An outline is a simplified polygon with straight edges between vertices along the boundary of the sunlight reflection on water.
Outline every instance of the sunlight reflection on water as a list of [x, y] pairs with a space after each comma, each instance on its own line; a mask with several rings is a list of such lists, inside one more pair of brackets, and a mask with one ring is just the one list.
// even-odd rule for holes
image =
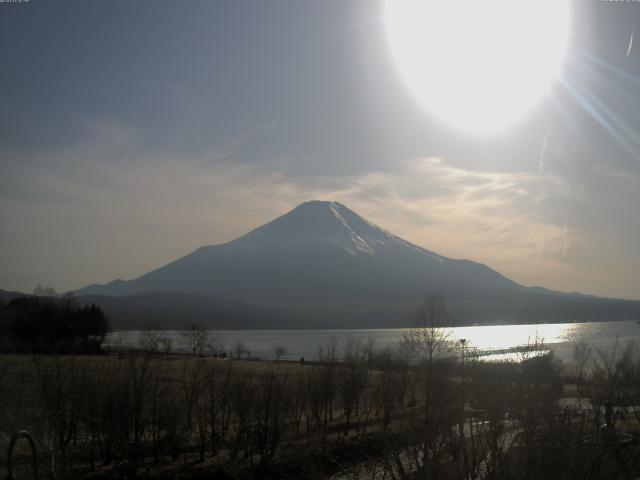
[[[507, 350], [531, 344], [534, 351], [542, 344], [559, 358], [567, 360], [571, 358], [573, 347], [577, 342], [584, 342], [596, 348], [610, 346], [617, 341], [624, 344], [631, 340], [640, 341], [640, 325], [633, 321], [625, 322], [604, 322], [521, 325], [470, 326], [447, 329], [450, 341], [457, 342], [461, 339], [466, 339], [466, 350], [471, 354], [475, 351], [480, 351], [484, 359], [519, 359], [520, 355]], [[283, 358], [294, 360], [301, 358], [312, 359], [316, 358], [319, 346], [325, 346], [333, 342], [337, 345], [337, 351], [341, 352], [348, 339], [360, 339], [364, 342], [374, 342], [376, 349], [392, 348], [400, 342], [407, 329], [360, 329], [358, 330], [250, 330], [222, 331], [227, 351], [231, 351], [235, 343], [242, 342], [253, 357], [266, 358], [273, 358], [275, 345], [285, 346], [287, 352]], [[141, 331], [112, 332], [105, 341], [105, 347], [110, 348], [126, 345], [137, 345]], [[171, 331], [164, 333], [171, 339], [174, 351], [186, 351], [187, 349], [179, 332]], [[532, 350], [529, 355], [535, 354]]]

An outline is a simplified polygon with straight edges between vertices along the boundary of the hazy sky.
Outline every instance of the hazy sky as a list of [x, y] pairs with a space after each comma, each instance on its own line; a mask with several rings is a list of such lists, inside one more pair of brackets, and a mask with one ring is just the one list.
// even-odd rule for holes
[[[640, 3], [576, 0], [572, 5], [571, 46], [559, 80], [533, 111], [497, 135], [472, 136], [444, 124], [418, 104], [401, 79], [387, 45], [379, 3], [369, 0], [205, 1], [33, 0], [23, 3], [0, 3], [0, 101], [0, 289], [31, 291], [40, 282], [62, 291], [117, 278], [132, 278], [204, 245], [226, 242], [310, 199], [338, 200], [379, 225], [415, 243], [448, 256], [482, 261], [520, 283], [640, 300]], [[632, 32], [637, 43], [628, 51]]]

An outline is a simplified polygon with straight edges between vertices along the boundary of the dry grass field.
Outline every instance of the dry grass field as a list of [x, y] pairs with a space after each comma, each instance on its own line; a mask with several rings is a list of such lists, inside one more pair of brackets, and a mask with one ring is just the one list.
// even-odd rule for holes
[[[540, 472], [558, 472], [544, 478], [626, 478], [639, 468], [638, 430], [640, 383], [635, 381], [640, 370], [632, 355], [594, 356], [586, 369], [576, 365], [561, 365], [549, 355], [531, 358], [519, 363], [460, 362], [457, 354], [447, 358], [424, 357], [419, 361], [407, 362], [405, 357], [388, 352], [374, 353], [356, 348], [344, 355], [329, 354], [317, 362], [255, 361], [163, 355], [132, 351], [99, 356], [7, 355], [0, 356], [0, 451], [6, 452], [12, 433], [27, 429], [36, 440], [40, 474], [53, 470], [59, 478], [315, 478], [457, 478], [539, 478]], [[15, 472], [29, 476], [31, 457], [26, 440], [17, 442], [14, 457]]]

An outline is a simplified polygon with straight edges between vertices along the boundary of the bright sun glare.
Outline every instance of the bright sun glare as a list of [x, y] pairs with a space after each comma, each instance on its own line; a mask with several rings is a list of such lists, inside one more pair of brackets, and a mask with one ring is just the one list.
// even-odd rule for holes
[[454, 126], [475, 133], [487, 133], [499, 131], [513, 122], [531, 108], [544, 93], [558, 73], [566, 50], [569, 32], [569, 0], [385, 0], [384, 13], [387, 34], [393, 56], [404, 79], [413, 93], [427, 109]]

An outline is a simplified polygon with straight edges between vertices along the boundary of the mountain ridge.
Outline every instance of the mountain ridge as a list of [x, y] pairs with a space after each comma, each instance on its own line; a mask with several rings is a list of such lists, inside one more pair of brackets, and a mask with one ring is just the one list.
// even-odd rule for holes
[[[640, 307], [640, 302], [598, 298], [581, 294], [560, 292], [540, 287], [523, 286], [485, 265], [471, 260], [449, 258], [409, 242], [374, 224], [338, 202], [309, 201], [234, 240], [222, 244], [201, 246], [188, 254], [131, 280], [116, 280], [104, 285], [92, 285], [74, 292], [81, 298], [99, 297], [120, 312], [133, 302], [138, 306], [147, 300], [152, 309], [149, 293], [166, 292], [184, 296], [182, 304], [192, 301], [193, 309], [206, 320], [205, 311], [212, 316], [228, 310], [204, 298], [223, 299], [244, 306], [233, 309], [242, 325], [241, 317], [251, 318], [251, 325], [315, 327], [355, 324], [359, 326], [410, 326], [413, 321], [412, 311], [426, 294], [436, 292], [444, 294], [451, 309], [452, 323], [522, 323], [533, 318], [537, 321], [571, 321], [632, 318]], [[174, 311], [175, 316], [185, 315], [184, 308]], [[270, 315], [254, 314], [262, 309]]]
[[[312, 275], [323, 275], [325, 282], [338, 282], [340, 277], [352, 277], [351, 290], [357, 290], [355, 283], [363, 280], [357, 272], [364, 269], [381, 276], [392, 275], [402, 284], [406, 271], [412, 271], [413, 282], [430, 284], [432, 290], [484, 289], [468, 281], [468, 276], [482, 276], [483, 284], [490, 280], [498, 289], [524, 288], [483, 264], [469, 260], [448, 258], [407, 241], [373, 224], [338, 202], [310, 201], [230, 242], [218, 245], [201, 246], [189, 254], [129, 281], [117, 280], [101, 286], [93, 285], [77, 291], [78, 294], [128, 295], [151, 291], [166, 290], [218, 296], [256, 303], [291, 303], [291, 299], [260, 281], [256, 285], [247, 286], [258, 271], [271, 272], [270, 281], [275, 277], [286, 277], [285, 281], [309, 281]], [[215, 280], [216, 271], [225, 271], [227, 281], [234, 280], [237, 284], [237, 292]], [[255, 293], [243, 296], [243, 288], [269, 291], [269, 296]], [[356, 298], [367, 298], [369, 286], [354, 293]], [[420, 275], [410, 265], [419, 262], [424, 274]], [[374, 288], [381, 295], [384, 289]], [[253, 263], [253, 268], [247, 268], [247, 263]], [[236, 271], [245, 274], [237, 278]], [[329, 268], [321, 262], [330, 262]]]

